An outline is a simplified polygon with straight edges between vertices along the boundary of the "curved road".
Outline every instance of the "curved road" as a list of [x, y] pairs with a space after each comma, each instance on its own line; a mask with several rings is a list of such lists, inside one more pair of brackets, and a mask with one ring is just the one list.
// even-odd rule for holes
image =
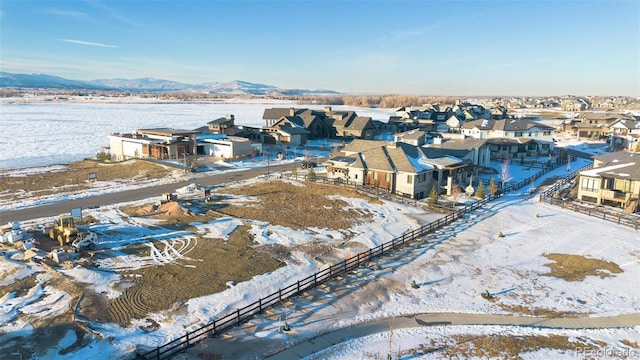
[[404, 316], [364, 323], [328, 332], [313, 338], [305, 340], [279, 352], [265, 358], [273, 360], [290, 360], [299, 359], [311, 355], [335, 345], [346, 341], [395, 329], [427, 326], [450, 325], [497, 325], [565, 329], [610, 328], [619, 328], [640, 326], [640, 313], [636, 313], [607, 317], [581, 318], [551, 318], [520, 316], [483, 314], [451, 313], [422, 313], [411, 316]]
[[[178, 188], [194, 183], [210, 186], [253, 178], [267, 173], [267, 168], [252, 168], [247, 170], [243, 170], [192, 178], [192, 179], [169, 184], [155, 185], [138, 189], [124, 191], [78, 199], [70, 200], [24, 209], [4, 211], [0, 212], [0, 223], [5, 224], [12, 221], [23, 221], [42, 217], [55, 216], [63, 213], [67, 213], [73, 208], [89, 208], [126, 202], [140, 200], [161, 195], [164, 193], [173, 192]], [[291, 164], [270, 166], [268, 170], [272, 173], [291, 170]]]

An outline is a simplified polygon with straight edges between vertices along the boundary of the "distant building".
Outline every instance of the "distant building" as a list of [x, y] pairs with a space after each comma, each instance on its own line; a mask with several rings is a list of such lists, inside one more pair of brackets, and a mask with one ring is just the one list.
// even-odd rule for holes
[[115, 160], [125, 160], [131, 158], [177, 159], [194, 153], [195, 147], [194, 135], [198, 132], [197, 131], [168, 128], [157, 128], [153, 129], [139, 129], [130, 134], [112, 134], [108, 136], [110, 143], [110, 151], [111, 157]]

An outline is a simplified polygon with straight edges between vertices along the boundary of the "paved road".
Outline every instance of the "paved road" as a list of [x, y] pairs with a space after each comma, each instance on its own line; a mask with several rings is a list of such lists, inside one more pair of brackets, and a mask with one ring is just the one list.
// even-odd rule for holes
[[611, 328], [631, 327], [640, 325], [640, 313], [635, 313], [609, 317], [579, 318], [549, 318], [518, 316], [483, 314], [446, 313], [423, 313], [412, 316], [405, 316], [365, 323], [329, 332], [298, 343], [282, 351], [267, 357], [272, 360], [289, 360], [299, 359], [313, 354], [340, 343], [353, 339], [388, 331], [392, 328], [394, 329], [443, 325], [501, 325], [546, 328], [566, 329]]
[[[6, 211], [0, 212], [0, 224], [5, 224], [11, 221], [23, 221], [43, 217], [52, 216], [56, 216], [63, 213], [67, 213], [73, 208], [88, 208], [144, 199], [159, 196], [164, 193], [173, 192], [178, 188], [194, 183], [210, 186], [253, 178], [267, 173], [267, 168], [253, 168], [248, 170], [244, 170], [195, 178], [170, 184], [156, 185], [148, 187], [96, 196], [79, 199], [71, 200], [24, 209]], [[291, 170], [292, 164], [283, 164], [285, 165], [270, 166], [269, 170], [271, 173]]]

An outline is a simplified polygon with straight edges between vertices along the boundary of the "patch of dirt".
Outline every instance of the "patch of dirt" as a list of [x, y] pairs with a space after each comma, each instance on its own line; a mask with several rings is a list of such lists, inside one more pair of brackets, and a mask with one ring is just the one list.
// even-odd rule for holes
[[617, 264], [608, 261], [586, 257], [579, 255], [551, 253], [544, 256], [553, 262], [545, 265], [551, 268], [551, 272], [543, 275], [560, 278], [569, 281], [582, 281], [588, 276], [599, 276], [603, 278], [611, 276], [616, 273], [622, 273], [623, 271]]
[[18, 297], [26, 295], [30, 289], [36, 285], [37, 274], [33, 274], [22, 279], [16, 281], [8, 285], [0, 287], [0, 298], [7, 294], [11, 292], [15, 292]]
[[507, 311], [510, 311], [514, 313], [528, 315], [533, 316], [537, 316], [551, 318], [565, 318], [586, 317], [590, 315], [590, 313], [583, 313], [567, 311], [559, 311], [548, 309], [541, 308], [537, 307], [529, 307], [520, 305], [516, 305], [498, 304], [499, 307]]
[[342, 200], [332, 199], [328, 196], [339, 195], [351, 198], [367, 199], [371, 204], [375, 201], [348, 188], [336, 187], [314, 183], [297, 186], [284, 181], [275, 180], [257, 183], [250, 186], [220, 189], [226, 194], [251, 196], [258, 198], [258, 202], [250, 206], [229, 204], [216, 210], [222, 213], [240, 218], [248, 218], [283, 226], [298, 230], [313, 227], [341, 230], [350, 228], [358, 222], [363, 221], [372, 216], [364, 210], [348, 208], [349, 204]]
[[122, 296], [111, 301], [108, 310], [109, 320], [126, 326], [133, 318], [145, 318], [149, 313], [170, 309], [178, 312], [184, 301], [197, 297], [217, 293], [226, 289], [228, 281], [240, 282], [249, 280], [255, 276], [273, 271], [286, 264], [272, 257], [258, 247], [254, 247], [253, 237], [249, 232], [251, 226], [243, 225], [235, 230], [226, 241], [220, 239], [198, 238], [198, 243], [186, 259], [180, 259], [171, 264], [147, 267], [121, 273], [134, 284], [125, 290]]
[[397, 355], [411, 355], [439, 353], [445, 358], [451, 359], [466, 358], [485, 358], [496, 359], [500, 358], [509, 359], [522, 359], [522, 355], [543, 349], [552, 349], [574, 351], [578, 348], [583, 348], [587, 344], [576, 341], [571, 341], [568, 336], [553, 335], [547, 336], [525, 335], [516, 336], [496, 335], [453, 335], [447, 340], [443, 342], [435, 340], [431, 340], [431, 344], [423, 344], [417, 349], [407, 350]]
[[135, 179], [141, 180], [164, 177], [172, 173], [175, 169], [145, 161], [131, 160], [120, 163], [100, 163], [92, 161], [84, 161], [69, 164], [65, 171], [61, 171], [41, 173], [24, 176], [0, 176], [0, 193], [14, 193], [19, 191], [28, 193], [35, 192], [39, 195], [44, 195], [56, 192], [55, 188], [64, 188], [70, 191], [89, 187], [89, 173], [96, 173], [96, 181], [109, 181]]

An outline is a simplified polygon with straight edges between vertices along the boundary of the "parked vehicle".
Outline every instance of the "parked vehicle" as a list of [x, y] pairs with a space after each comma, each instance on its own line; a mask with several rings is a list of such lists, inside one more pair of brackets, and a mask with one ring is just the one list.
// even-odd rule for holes
[[306, 160], [301, 162], [301, 167], [304, 169], [309, 168], [313, 168], [317, 167], [317, 163], [316, 163], [312, 161], [308, 161]]

